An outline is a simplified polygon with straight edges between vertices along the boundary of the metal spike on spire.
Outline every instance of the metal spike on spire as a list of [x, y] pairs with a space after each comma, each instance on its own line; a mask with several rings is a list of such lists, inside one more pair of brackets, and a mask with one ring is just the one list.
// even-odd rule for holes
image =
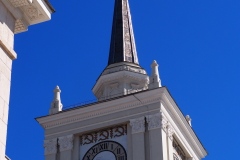
[[109, 57], [108, 64], [109, 65], [120, 62], [129, 62], [137, 64], [139, 64], [136, 49], [134, 36], [131, 17], [130, 11], [129, 4], [128, 0], [115, 0], [115, 5], [113, 21], [112, 30], [112, 35], [111, 40]]

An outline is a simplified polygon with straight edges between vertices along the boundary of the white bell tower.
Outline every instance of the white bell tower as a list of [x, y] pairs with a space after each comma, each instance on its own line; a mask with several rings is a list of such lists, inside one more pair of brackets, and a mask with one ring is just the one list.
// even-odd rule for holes
[[22, 32], [27, 31], [28, 26], [46, 21], [51, 19], [51, 14], [55, 11], [47, 0], [0, 0], [0, 160], [9, 159], [5, 155], [6, 143], [7, 132], [8, 118], [9, 102], [10, 92], [11, 79], [12, 61], [17, 58], [17, 54], [14, 50], [14, 34]]
[[184, 116], [170, 94], [166, 87], [162, 87], [158, 67], [157, 60], [151, 64], [152, 72], [150, 77], [140, 65], [138, 61], [128, 0], [115, 0], [115, 5], [110, 50], [108, 64], [100, 76], [92, 90], [98, 99], [97, 102], [63, 110], [60, 105], [60, 96], [55, 96], [54, 104], [50, 108], [50, 114], [36, 119], [44, 129], [45, 137], [44, 143], [45, 153], [45, 160], [200, 160], [205, 157], [207, 153], [191, 126], [191, 121], [190, 116]]

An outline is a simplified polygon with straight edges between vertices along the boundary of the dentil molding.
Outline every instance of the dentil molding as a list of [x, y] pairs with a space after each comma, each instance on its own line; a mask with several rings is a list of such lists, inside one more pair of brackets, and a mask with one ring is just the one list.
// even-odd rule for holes
[[130, 124], [132, 128], [132, 134], [144, 132], [145, 130], [145, 117], [141, 117], [136, 119], [131, 119], [130, 122]]
[[74, 149], [73, 148], [73, 135], [69, 135], [67, 136], [59, 137], [58, 139], [58, 143], [60, 148], [60, 152], [70, 150]]
[[57, 138], [54, 139], [48, 140], [46, 140], [44, 141], [45, 155], [56, 154], [57, 152]]

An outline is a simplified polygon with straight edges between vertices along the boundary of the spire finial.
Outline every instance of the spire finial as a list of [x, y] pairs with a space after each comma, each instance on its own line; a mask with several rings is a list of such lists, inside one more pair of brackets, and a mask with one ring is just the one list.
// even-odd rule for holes
[[137, 54], [135, 42], [133, 30], [131, 16], [130, 11], [129, 4], [128, 0], [115, 0], [115, 5], [113, 21], [112, 29], [112, 33], [111, 40], [109, 57], [108, 64], [109, 65], [116, 63], [123, 62], [129, 62], [137, 64], [139, 64]]
[[150, 77], [149, 89], [153, 89], [156, 88], [161, 87], [161, 82], [159, 74], [158, 67], [160, 65], [158, 65], [156, 60], [155, 59], [151, 65], [152, 71], [152, 73]]
[[60, 95], [61, 91], [58, 85], [57, 85], [54, 90], [53, 93], [54, 91], [54, 98], [51, 104], [51, 108], [50, 109], [49, 114], [54, 114], [59, 112], [63, 110], [62, 109], [63, 106], [61, 102], [61, 98]]
[[185, 115], [187, 116], [185, 117], [189, 125], [192, 127], [191, 121], [192, 121], [191, 117], [189, 115]]

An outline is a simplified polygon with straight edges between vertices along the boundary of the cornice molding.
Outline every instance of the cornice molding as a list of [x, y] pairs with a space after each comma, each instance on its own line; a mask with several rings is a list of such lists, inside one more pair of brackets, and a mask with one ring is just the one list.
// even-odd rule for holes
[[[185, 118], [178, 107], [165, 87], [162, 87], [157, 89], [145, 91], [146, 92], [141, 92], [121, 98], [105, 102], [82, 108], [78, 108], [57, 114], [41, 118], [37, 118], [37, 121], [46, 129], [50, 129], [73, 123], [106, 115], [133, 108], [137, 108], [137, 107], [158, 102], [160, 102], [162, 106], [160, 107], [166, 109], [166, 114], [164, 109], [163, 111], [164, 115], [169, 122], [169, 119], [173, 118], [170, 123], [168, 123], [167, 127], [170, 138], [172, 134], [169, 125], [171, 126], [176, 136], [184, 135], [186, 141], [183, 143], [189, 143], [191, 148], [190, 150], [194, 149], [198, 156], [199, 157], [206, 157], [206, 152], [199, 140], [196, 136], [194, 132], [187, 122]], [[174, 123], [177, 123], [177, 128], [180, 128], [181, 130], [175, 128]], [[170, 118], [167, 114], [169, 114]], [[141, 101], [140, 103], [139, 98]]]
[[100, 77], [95, 85], [92, 90], [94, 93], [98, 93], [98, 92], [102, 86], [103, 83], [108, 83], [115, 80], [124, 79], [126, 80], [127, 79], [135, 81], [138, 81], [142, 83], [140, 84], [144, 84], [144, 88], [146, 86], [148, 86], [149, 80], [149, 79], [148, 75], [134, 72], [126, 70], [122, 70], [122, 71], [115, 72], [113, 73], [100, 76]]
[[45, 4], [42, 0], [2, 0], [2, 1], [8, 10], [12, 14], [15, 19], [15, 27], [13, 32], [16, 34], [22, 32], [27, 31], [29, 25], [31, 25], [39, 23], [50, 20], [51, 18], [52, 11], [49, 7], [49, 6]]
[[[179, 129], [175, 129], [173, 125], [174, 133], [175, 134], [179, 136], [183, 135], [186, 140], [187, 141], [183, 143], [188, 143], [192, 147], [188, 150], [192, 150], [191, 148], [194, 148], [197, 153], [198, 158], [204, 158], [207, 154], [206, 150], [205, 149], [196, 135], [193, 129], [188, 123], [180, 109], [177, 105], [174, 100], [171, 96], [169, 92], [166, 90], [162, 95], [161, 100], [160, 100], [163, 105], [169, 107], [165, 107], [165, 108], [167, 112], [172, 114], [172, 121], [173, 121], [178, 124], [177, 125], [176, 127]], [[186, 144], [185, 146], [187, 146]]]
[[[95, 105], [94, 108], [91, 106], [83, 108], [81, 108], [77, 111], [78, 110], [71, 111], [50, 116], [42, 118], [46, 120], [45, 122], [44, 122], [39, 119], [38, 120], [42, 126], [46, 129], [48, 129], [76, 122], [89, 119], [91, 118], [109, 114], [117, 112], [127, 110], [125, 109], [133, 108], [151, 103], [157, 102], [161, 101], [160, 100], [159, 96], [155, 94], [151, 94], [151, 96], [142, 96], [138, 97], [140, 95], [136, 94], [133, 96], [126, 97], [111, 101], [100, 104]], [[138, 94], [150, 94], [146, 92], [142, 93], [141, 92]], [[141, 102], [138, 100], [139, 99], [141, 99]], [[60, 114], [65, 114], [64, 116]], [[126, 101], [124, 103], [123, 99], [124, 100]], [[136, 98], [137, 96], [138, 98], [137, 100]]]

